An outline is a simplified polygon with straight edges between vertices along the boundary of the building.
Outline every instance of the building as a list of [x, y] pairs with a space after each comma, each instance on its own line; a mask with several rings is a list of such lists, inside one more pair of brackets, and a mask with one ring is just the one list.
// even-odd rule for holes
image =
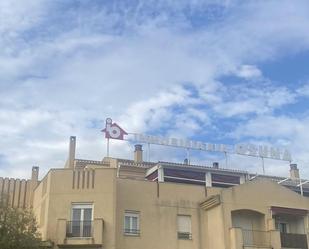
[[143, 162], [143, 153], [141, 145], [135, 145], [134, 160], [128, 160], [112, 158], [105, 158], [101, 161], [75, 159], [75, 137], [70, 137], [69, 156], [64, 168], [51, 169], [41, 180], [38, 179], [39, 167], [33, 167], [31, 180], [0, 178], [0, 190], [2, 195], [9, 195], [8, 204], [14, 207], [32, 208], [36, 216], [42, 237], [51, 248], [71, 248], [142, 249], [246, 249], [261, 248], [265, 249], [294, 248], [308, 248], [309, 217], [308, 215], [309, 203], [309, 183], [298, 185], [306, 180], [300, 180], [297, 165], [291, 165], [289, 177], [285, 178], [273, 176], [255, 175], [245, 171], [223, 169], [216, 162], [212, 166], [190, 165], [186, 162], [182, 164], [163, 162]]

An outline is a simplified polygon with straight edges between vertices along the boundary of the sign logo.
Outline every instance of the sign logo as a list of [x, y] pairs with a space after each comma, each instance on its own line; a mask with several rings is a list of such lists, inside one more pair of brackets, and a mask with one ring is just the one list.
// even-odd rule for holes
[[112, 139], [124, 140], [124, 135], [128, 135], [128, 133], [121, 128], [118, 124], [114, 123], [113, 123], [111, 118], [107, 118], [106, 120], [106, 124], [105, 129], [102, 130], [102, 132], [105, 132], [105, 138]]

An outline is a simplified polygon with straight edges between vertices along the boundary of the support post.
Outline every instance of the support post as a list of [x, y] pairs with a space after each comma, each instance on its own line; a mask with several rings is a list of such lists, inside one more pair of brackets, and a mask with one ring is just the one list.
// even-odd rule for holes
[[107, 138], [107, 157], [109, 157], [109, 138]]
[[189, 148], [185, 149], [187, 150], [187, 153], [188, 165], [190, 165], [190, 152]]

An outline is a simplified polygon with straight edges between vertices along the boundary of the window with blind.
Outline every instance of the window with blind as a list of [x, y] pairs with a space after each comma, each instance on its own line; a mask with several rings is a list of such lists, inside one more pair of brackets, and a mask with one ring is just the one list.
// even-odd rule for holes
[[124, 234], [127, 235], [133, 235], [137, 236], [140, 235], [139, 212], [137, 211], [125, 211], [124, 222]]
[[178, 239], [192, 239], [191, 226], [191, 216], [185, 215], [179, 215], [177, 216], [178, 232]]

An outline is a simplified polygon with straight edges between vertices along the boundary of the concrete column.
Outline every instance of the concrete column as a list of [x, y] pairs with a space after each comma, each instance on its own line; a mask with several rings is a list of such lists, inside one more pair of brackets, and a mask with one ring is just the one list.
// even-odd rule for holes
[[164, 182], [164, 172], [162, 167], [160, 165], [158, 168], [158, 182]]
[[245, 175], [242, 175], [240, 178], [240, 184], [244, 184], [246, 182], [246, 178]]
[[276, 230], [272, 230], [271, 232], [270, 230], [270, 235], [271, 245], [273, 249], [281, 249], [281, 243], [280, 232]]
[[205, 176], [206, 186], [207, 187], [211, 187], [212, 185], [211, 173], [210, 172], [206, 172]]
[[230, 228], [230, 241], [231, 249], [243, 249], [243, 237], [241, 228]]
[[59, 244], [63, 244], [65, 243], [66, 235], [66, 219], [58, 219], [57, 224], [57, 242], [55, 243]]
[[103, 219], [94, 219], [93, 229], [93, 233], [94, 243], [97, 244], [103, 244]]
[[267, 224], [267, 230], [269, 231], [276, 230], [275, 225], [275, 219], [271, 218], [273, 219], [268, 219]]

